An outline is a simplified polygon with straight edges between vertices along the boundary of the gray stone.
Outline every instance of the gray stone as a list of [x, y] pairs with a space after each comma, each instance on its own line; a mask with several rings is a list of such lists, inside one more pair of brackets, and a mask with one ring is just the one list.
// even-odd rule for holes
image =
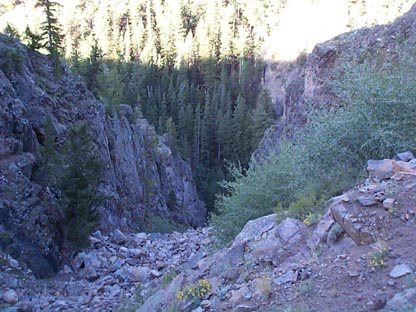
[[163, 311], [162, 308], [163, 304], [166, 302], [167, 296], [167, 292], [163, 289], [161, 289], [154, 294], [148, 299], [145, 301], [143, 305], [136, 310], [136, 312], [146, 312], [155, 311], [153, 312]]
[[257, 307], [254, 307], [247, 304], [240, 304], [238, 305], [231, 311], [236, 312], [252, 312], [257, 310]]
[[125, 261], [121, 259], [118, 259], [116, 260], [112, 263], [108, 269], [110, 272], [114, 272], [121, 268], [121, 267], [125, 262]]
[[63, 270], [64, 273], [67, 274], [73, 273], [73, 271], [68, 265], [64, 265]]
[[388, 198], [383, 201], [383, 207], [388, 210], [389, 209], [394, 208], [395, 203], [395, 199], [393, 198]]
[[152, 277], [157, 278], [158, 278], [163, 275], [162, 274], [160, 271], [156, 270], [152, 270], [150, 273]]
[[396, 278], [401, 277], [407, 274], [413, 273], [410, 267], [406, 264], [398, 264], [400, 265], [396, 265], [392, 270], [389, 275], [391, 276], [389, 277]]
[[314, 230], [311, 239], [312, 247], [314, 248], [318, 247], [318, 245], [326, 241], [328, 236], [328, 232], [329, 232], [334, 223], [334, 219], [332, 217], [330, 213], [330, 209], [328, 208], [325, 214], [324, 214]]
[[138, 243], [145, 242], [147, 239], [147, 234], [142, 232], [141, 233], [137, 233], [133, 236], [135, 241], [140, 242]]
[[134, 248], [129, 250], [130, 254], [131, 257], [136, 258], [141, 258], [146, 256], [147, 254], [146, 250], [137, 248]]
[[276, 278], [273, 280], [274, 284], [278, 285], [278, 286], [286, 283], [295, 282], [297, 279], [297, 273], [294, 271], [290, 271], [288, 272], [277, 278]]
[[118, 244], [122, 244], [127, 242], [127, 238], [123, 232], [122, 233], [120, 229], [116, 229], [113, 233], [112, 237], [114, 242]]
[[202, 252], [198, 252], [194, 254], [189, 258], [189, 259], [187, 263], [188, 267], [192, 269], [197, 269], [198, 267], [198, 262], [204, 257], [204, 253]]
[[402, 311], [401, 309], [406, 306], [414, 307], [416, 304], [416, 288], [410, 288], [403, 291], [404, 292], [397, 293], [394, 295], [392, 299], [388, 300], [384, 310], [382, 310], [388, 312], [393, 311]]
[[394, 158], [394, 160], [400, 160], [398, 161], [408, 162], [414, 159], [415, 159], [415, 157], [412, 152], [408, 151], [404, 152], [402, 152], [397, 154]]
[[18, 302], [18, 296], [16, 292], [17, 291], [11, 290], [7, 290], [7, 291], [3, 293], [2, 299], [7, 303], [12, 304], [14, 304]]
[[19, 263], [16, 259], [10, 258], [9, 260], [9, 264], [11, 268], [17, 269], [19, 267]]
[[348, 212], [350, 208], [343, 203], [340, 203], [331, 207], [331, 213], [333, 217], [341, 226], [348, 235], [358, 244], [370, 244], [375, 242], [375, 235], [363, 224], [359, 221], [352, 217], [352, 212]]
[[262, 234], [271, 229], [275, 226], [276, 222], [276, 214], [272, 214], [267, 216], [262, 217], [255, 220], [248, 221], [241, 232], [237, 236], [233, 242], [232, 247], [245, 243], [249, 241], [256, 240], [260, 239]]
[[96, 231], [92, 234], [90, 235], [97, 239], [101, 241], [105, 240], [104, 239], [102, 235], [101, 231], [98, 230]]
[[211, 306], [211, 301], [209, 300], [204, 300], [200, 303], [200, 307], [204, 309], [205, 310], [209, 309]]
[[383, 180], [388, 179], [398, 172], [416, 173], [416, 171], [412, 169], [410, 164], [402, 161], [396, 161], [389, 159], [384, 159], [382, 160], [369, 160], [367, 163], [367, 170], [369, 173], [370, 180], [374, 182], [374, 179], [378, 179]]
[[150, 280], [151, 269], [147, 267], [130, 267], [128, 268], [123, 270], [123, 272], [122, 276], [124, 276], [126, 281], [127, 280], [131, 282], [145, 282]]
[[290, 218], [286, 218], [276, 227], [276, 231], [280, 237], [284, 240], [289, 243], [294, 243], [298, 241], [303, 237], [304, 233], [306, 230], [306, 225], [302, 222], [298, 220]]
[[378, 204], [378, 199], [377, 199], [372, 196], [366, 195], [368, 196], [362, 195], [358, 196], [357, 195], [357, 199], [362, 206], [367, 207], [373, 206]]
[[273, 231], [268, 233], [268, 235], [262, 239], [258, 241], [254, 241], [254, 242], [250, 244], [250, 256], [260, 261], [269, 262], [276, 261], [278, 256], [278, 252], [282, 247], [286, 246], [287, 243], [275, 236]]

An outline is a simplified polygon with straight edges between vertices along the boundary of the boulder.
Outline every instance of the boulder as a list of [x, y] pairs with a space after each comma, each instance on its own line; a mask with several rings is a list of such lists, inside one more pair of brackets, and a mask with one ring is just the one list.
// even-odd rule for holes
[[163, 304], [166, 303], [167, 296], [167, 292], [163, 289], [162, 289], [160, 290], [159, 290], [155, 293], [148, 299], [145, 301], [143, 305], [136, 310], [136, 312], [147, 312], [152, 311], [156, 312], [163, 311]]
[[312, 247], [314, 248], [318, 247], [318, 245], [326, 241], [328, 236], [328, 232], [329, 232], [334, 223], [334, 220], [331, 215], [329, 207], [326, 212], [322, 217], [320, 221], [315, 228], [312, 235], [311, 239]]
[[276, 225], [276, 221], [277, 215], [275, 214], [271, 214], [254, 220], [248, 221], [241, 232], [237, 236], [233, 242], [232, 247], [251, 241], [260, 239], [263, 234], [271, 229]]
[[6, 303], [13, 304], [17, 303], [18, 299], [18, 295], [17, 295], [16, 291], [12, 290], [6, 290], [8, 291], [4, 292], [2, 298]]
[[119, 229], [116, 229], [113, 233], [112, 237], [114, 242], [117, 244], [123, 244], [127, 242], [127, 238], [125, 234]]
[[367, 170], [369, 174], [370, 181], [374, 182], [378, 179], [381, 180], [385, 180], [391, 178], [395, 174], [399, 172], [416, 173], [415, 169], [412, 169], [411, 164], [401, 161], [397, 161], [389, 159], [385, 159], [381, 160], [369, 160], [367, 163]]
[[291, 244], [296, 243], [304, 237], [304, 234], [306, 230], [306, 227], [304, 223], [298, 220], [291, 218], [286, 218], [276, 227], [276, 231], [279, 237], [285, 241], [286, 243]]
[[124, 280], [127, 280], [131, 282], [145, 282], [150, 280], [151, 273], [151, 269], [147, 267], [130, 267], [126, 269], [122, 269], [123, 272], [121, 274]]
[[402, 152], [397, 154], [394, 158], [394, 160], [402, 161], [405, 162], [409, 162], [414, 159], [415, 159], [415, 157], [413, 153], [409, 151], [405, 151], [407, 152]]
[[379, 202], [379, 200], [373, 196], [365, 195], [360, 195], [356, 197], [358, 198], [357, 199], [360, 204], [365, 207], [370, 207], [378, 204]]
[[384, 310], [383, 311], [387, 312], [394, 311], [404, 311], [403, 308], [408, 306], [410, 311], [414, 310], [409, 307], [412, 307], [416, 306], [416, 287], [412, 288], [410, 288], [403, 291], [404, 292], [397, 293], [394, 295], [392, 299], [388, 300]]
[[344, 203], [341, 202], [331, 207], [331, 213], [335, 221], [337, 221], [348, 235], [358, 244], [370, 244], [375, 242], [375, 236], [369, 228], [361, 221], [357, 218], [353, 217], [353, 211], [350, 211], [351, 208]]

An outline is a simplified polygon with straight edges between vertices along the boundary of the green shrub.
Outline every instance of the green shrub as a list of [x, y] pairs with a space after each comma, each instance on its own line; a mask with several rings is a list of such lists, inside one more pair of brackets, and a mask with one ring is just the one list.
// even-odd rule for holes
[[276, 210], [277, 218], [277, 223], [279, 223], [288, 217], [298, 219], [303, 221], [307, 225], [312, 225], [318, 222], [324, 207], [324, 202], [328, 199], [326, 196], [322, 196], [318, 197], [317, 195], [313, 193], [305, 195], [301, 193], [299, 193], [296, 199], [292, 202], [291, 202], [287, 208], [279, 204]]
[[9, 76], [13, 73], [19, 73], [19, 75], [22, 71], [21, 62], [22, 64], [22, 56], [20, 52], [16, 49], [7, 50], [7, 51], [5, 55], [5, 59], [3, 63], [1, 68], [4, 72], [5, 74]]
[[[237, 166], [231, 166], [230, 171], [235, 180], [222, 183], [224, 193], [218, 197], [216, 204], [218, 214], [211, 216], [210, 222], [214, 229], [221, 244], [229, 243], [241, 230], [246, 221], [271, 213], [277, 209], [281, 216], [288, 215], [304, 218], [315, 209], [319, 208], [319, 201], [339, 193], [363, 178], [366, 161], [371, 158], [378, 159], [392, 156], [399, 151], [408, 150], [416, 150], [416, 87], [415, 57], [410, 53], [404, 53], [396, 57], [394, 64], [372, 57], [370, 61], [359, 65], [353, 60], [346, 60], [333, 82], [328, 83], [332, 86], [332, 91], [342, 99], [341, 104], [336, 110], [315, 109], [309, 113], [307, 126], [298, 133], [293, 141], [289, 142], [282, 140], [280, 152], [261, 164], [255, 164], [246, 172]], [[313, 205], [305, 205], [301, 199], [312, 199], [315, 193], [317, 200]]]

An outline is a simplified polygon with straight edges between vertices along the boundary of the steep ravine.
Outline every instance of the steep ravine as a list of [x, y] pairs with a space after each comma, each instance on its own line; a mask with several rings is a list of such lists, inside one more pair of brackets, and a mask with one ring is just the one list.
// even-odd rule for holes
[[65, 226], [62, 222], [62, 212], [55, 196], [46, 185], [41, 186], [36, 175], [39, 147], [45, 139], [47, 119], [51, 119], [56, 145], [66, 142], [68, 129], [74, 124], [82, 122], [91, 129], [92, 137], [102, 167], [99, 188], [104, 200], [98, 208], [100, 218], [99, 228], [105, 233], [121, 227], [125, 233], [134, 230], [163, 230], [156, 227], [174, 224], [185, 227], [204, 225], [206, 218], [206, 208], [197, 195], [190, 166], [166, 144], [165, 139], [157, 135], [151, 126], [127, 105], [121, 105], [110, 113], [87, 89], [80, 78], [70, 74], [65, 68], [65, 73], [58, 79], [53, 73], [53, 67], [47, 57], [27, 50], [22, 44], [3, 35], [0, 39], [0, 238], [1, 248], [29, 266], [37, 276], [48, 276], [61, 265], [61, 254], [65, 244]]
[[334, 108], [339, 104], [341, 99], [332, 92], [330, 84], [345, 64], [345, 59], [354, 59], [360, 61], [368, 60], [374, 57], [383, 57], [391, 59], [406, 46], [411, 47], [415, 45], [416, 39], [416, 5], [413, 5], [410, 11], [395, 20], [390, 24], [367, 27], [345, 33], [327, 41], [316, 44], [311, 53], [300, 55], [297, 60], [293, 61], [272, 63], [268, 64], [265, 76], [265, 86], [270, 90], [276, 113], [279, 117], [275, 124], [267, 130], [258, 148], [253, 154], [253, 159], [260, 160], [266, 158], [279, 150], [280, 141], [282, 137], [291, 137], [296, 130], [302, 127], [306, 121], [306, 110], [311, 106], [330, 107]]

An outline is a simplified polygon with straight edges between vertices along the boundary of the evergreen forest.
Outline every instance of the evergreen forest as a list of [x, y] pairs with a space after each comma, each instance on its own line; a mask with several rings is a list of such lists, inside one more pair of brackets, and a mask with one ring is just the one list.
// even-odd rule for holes
[[[209, 208], [213, 208], [215, 196], [219, 189], [217, 182], [226, 178], [225, 163], [230, 162], [247, 166], [251, 154], [258, 144], [266, 128], [272, 124], [275, 115], [269, 93], [263, 86], [265, 62], [260, 56], [264, 41], [277, 22], [274, 18], [285, 3], [267, 0], [257, 1], [195, 0], [165, 1], [161, 0], [95, 1], [78, 0], [64, 5], [47, 0], [35, 1], [35, 7], [43, 6], [47, 20], [40, 18], [39, 23], [28, 26], [22, 38], [33, 50], [43, 46], [53, 58], [58, 51], [72, 71], [82, 76], [88, 87], [97, 97], [105, 103], [109, 114], [116, 113], [120, 103], [132, 105], [137, 115], [149, 120], [159, 134], [165, 134], [171, 147], [192, 163], [200, 195]], [[42, 37], [47, 39], [44, 45], [38, 42]]]

